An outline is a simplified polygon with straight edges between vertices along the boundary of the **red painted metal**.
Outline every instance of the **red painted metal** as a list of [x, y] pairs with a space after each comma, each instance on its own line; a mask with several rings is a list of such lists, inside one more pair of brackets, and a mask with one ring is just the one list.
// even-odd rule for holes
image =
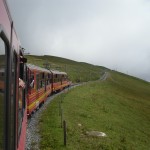
[[[51, 84], [47, 85], [46, 86], [46, 81], [50, 79], [48, 75], [49, 74], [50, 74], [52, 73], [48, 70], [34, 65], [28, 64], [27, 66], [30, 71], [27, 72], [30, 73], [34, 76], [34, 87], [32, 89], [29, 87], [27, 98], [27, 115], [31, 115], [31, 113], [35, 111], [40, 105], [41, 104], [45, 102], [49, 94], [50, 95], [52, 93], [52, 89]], [[43, 85], [40, 85], [42, 81]], [[28, 76], [30, 76], [29, 74]], [[41, 77], [42, 75], [42, 79]]]
[[19, 142], [17, 150], [25, 150], [25, 145], [26, 137], [26, 133], [27, 119], [27, 111], [25, 110], [23, 119], [22, 124], [22, 129]]

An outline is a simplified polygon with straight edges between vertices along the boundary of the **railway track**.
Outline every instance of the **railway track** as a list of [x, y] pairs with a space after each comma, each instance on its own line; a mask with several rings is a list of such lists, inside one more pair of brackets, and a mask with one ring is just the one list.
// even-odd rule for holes
[[55, 94], [47, 98], [46, 102], [37, 110], [34, 113], [28, 120], [27, 126], [26, 139], [26, 150], [29, 150], [34, 149], [39, 150], [39, 146], [40, 136], [38, 132], [39, 132], [39, 129], [37, 128], [39, 123], [39, 119], [40, 115], [43, 111], [44, 110], [45, 110], [47, 106], [55, 97], [59, 95], [63, 92], [65, 91], [62, 91], [62, 92]]
[[[29, 150], [35, 149], [36, 150], [40, 150], [39, 147], [40, 137], [39, 133], [39, 129], [37, 128], [39, 123], [39, 118], [41, 114], [43, 111], [44, 110], [45, 110], [48, 104], [57, 96], [67, 91], [68, 89], [67, 87], [66, 89], [65, 89], [62, 91], [58, 93], [51, 95], [53, 96], [48, 97], [46, 101], [39, 109], [35, 111], [33, 115], [29, 118], [28, 119], [27, 125], [26, 140], [26, 148], [24, 149]], [[80, 85], [78, 84], [74, 85], [73, 84], [70, 88], [69, 86], [69, 89], [75, 87]]]

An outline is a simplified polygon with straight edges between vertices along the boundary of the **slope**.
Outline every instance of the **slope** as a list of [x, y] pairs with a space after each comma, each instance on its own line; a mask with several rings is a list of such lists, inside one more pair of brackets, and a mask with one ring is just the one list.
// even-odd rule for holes
[[46, 55], [42, 56], [26, 55], [26, 56], [28, 60], [28, 64], [29, 63], [43, 67], [45, 67], [49, 69], [53, 69], [67, 72], [71, 81], [76, 82], [83, 82], [91, 80], [95, 80], [99, 79], [101, 74], [106, 70], [109, 70], [106, 68], [101, 66], [97, 66], [82, 62], [78, 62], [63, 58], [52, 56], [48, 56]]
[[[64, 149], [73, 150], [80, 149], [84, 150], [89, 149], [100, 149], [108, 150], [112, 149], [117, 150], [117, 149], [124, 150], [128, 149], [137, 150], [145, 150], [149, 149], [150, 145], [150, 127], [149, 129], [150, 121], [150, 83], [144, 81], [121, 73], [113, 71], [109, 71], [109, 74], [105, 80], [101, 80], [84, 84], [84, 85], [71, 89], [70, 91], [62, 95], [57, 97], [48, 107], [42, 115], [40, 121], [40, 133], [42, 138], [41, 143], [41, 149], [52, 149], [59, 150]], [[59, 115], [60, 108], [58, 104], [61, 104], [61, 109], [63, 109], [63, 118], [67, 123], [67, 147], [63, 147], [63, 141], [62, 130], [60, 126], [61, 119]], [[98, 131], [106, 133], [107, 137], [100, 137], [90, 136], [88, 133], [92, 131]]]

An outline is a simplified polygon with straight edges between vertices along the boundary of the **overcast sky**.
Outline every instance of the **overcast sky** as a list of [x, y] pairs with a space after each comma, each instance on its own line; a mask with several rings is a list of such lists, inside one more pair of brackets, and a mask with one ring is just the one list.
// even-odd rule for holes
[[9, 5], [17, 32], [23, 47], [31, 54], [38, 55], [52, 55], [66, 58], [82, 62], [86, 62], [97, 65], [103, 66], [123, 72], [150, 81], [150, 0], [7, 0]]

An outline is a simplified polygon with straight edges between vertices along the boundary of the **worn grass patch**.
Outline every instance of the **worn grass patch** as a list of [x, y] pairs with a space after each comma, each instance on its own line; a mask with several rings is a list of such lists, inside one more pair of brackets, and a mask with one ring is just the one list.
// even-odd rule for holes
[[[40, 131], [42, 139], [40, 145], [40, 149], [52, 149], [59, 150], [63, 149], [74, 150], [102, 150], [100, 149], [109, 150], [148, 150], [150, 146], [150, 127], [149, 129], [150, 121], [150, 84], [144, 81], [115, 72], [110, 72], [111, 76], [105, 81], [100, 81], [86, 84], [82, 86], [74, 88], [67, 93], [65, 93], [61, 96], [58, 96], [49, 106], [47, 110], [42, 114], [40, 124]], [[59, 115], [60, 105], [61, 103], [61, 107], [63, 110], [63, 120], [66, 120], [67, 124], [67, 147], [63, 146], [63, 131], [60, 127], [61, 120]], [[106, 133], [107, 137], [97, 137], [86, 135], [87, 131], [97, 131]], [[62, 100], [62, 103], [58, 102]]]

